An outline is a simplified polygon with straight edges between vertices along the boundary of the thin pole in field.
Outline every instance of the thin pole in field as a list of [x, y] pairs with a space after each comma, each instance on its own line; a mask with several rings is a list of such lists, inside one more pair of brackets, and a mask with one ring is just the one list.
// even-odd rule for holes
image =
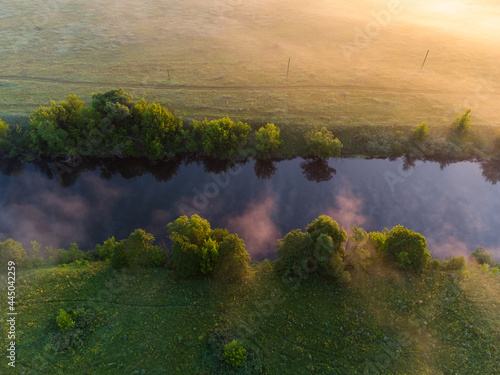
[[291, 58], [289, 57], [288, 65], [287, 72], [287, 76], [286, 80], [288, 80], [289, 73], [290, 63]]
[[422, 70], [424, 66], [429, 53], [429, 50], [428, 50], [423, 62], [421, 69]]
[[167, 71], [168, 75], [168, 79], [169, 85], [171, 81], [170, 78], [170, 74], [168, 68]]

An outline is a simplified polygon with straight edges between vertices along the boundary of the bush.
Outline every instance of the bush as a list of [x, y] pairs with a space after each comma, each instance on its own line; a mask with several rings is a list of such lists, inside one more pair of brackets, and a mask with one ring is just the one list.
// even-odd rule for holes
[[256, 142], [256, 149], [258, 154], [262, 157], [268, 156], [273, 151], [278, 150], [282, 143], [280, 139], [280, 129], [276, 125], [268, 123], [265, 127], [260, 127], [258, 131], [255, 132]]
[[115, 251], [120, 244], [115, 240], [114, 236], [113, 236], [104, 241], [102, 245], [97, 244], [94, 250], [95, 256], [96, 256], [98, 260], [107, 261], [111, 260]]
[[10, 148], [9, 135], [9, 126], [4, 122], [0, 119], [0, 153], [8, 152]]
[[438, 259], [432, 259], [428, 264], [428, 268], [432, 270], [440, 270], [442, 268], [442, 264], [440, 260]]
[[224, 357], [227, 363], [231, 365], [235, 368], [243, 365], [246, 361], [247, 357], [247, 353], [243, 346], [234, 339], [232, 342], [224, 346]]
[[415, 129], [413, 133], [413, 137], [416, 141], [421, 142], [425, 140], [428, 136], [429, 132], [429, 130], [428, 126], [426, 122], [421, 123], [423, 124], [418, 125]]
[[145, 106], [141, 114], [141, 125], [140, 136], [144, 145], [145, 153], [149, 158], [158, 159], [162, 158], [168, 155], [173, 155], [181, 143], [182, 133], [182, 120], [169, 112], [167, 109], [159, 104], [153, 103]]
[[[26, 265], [27, 257], [27, 253], [20, 242], [15, 241], [12, 239], [8, 239], [5, 241], [0, 243], [0, 265], [6, 265], [10, 261], [14, 261], [17, 267], [22, 267]], [[6, 267], [2, 267], [0, 271], [2, 273], [6, 272]]]
[[194, 121], [189, 129], [184, 132], [184, 136], [187, 150], [191, 152], [202, 151], [209, 156], [224, 158], [229, 158], [241, 155], [242, 149], [247, 144], [247, 139], [251, 129], [249, 125], [241, 122], [235, 123], [227, 117], [217, 120], [199, 122]]
[[371, 247], [369, 234], [361, 228], [356, 225], [354, 225], [351, 229], [346, 241], [345, 246], [345, 254], [343, 257], [343, 261], [346, 267], [350, 267], [356, 269], [364, 268], [368, 263], [368, 258], [370, 257], [369, 248]]
[[471, 126], [470, 121], [470, 115], [471, 109], [467, 109], [465, 113], [461, 116], [457, 115], [455, 120], [453, 123], [453, 125], [456, 131], [459, 135], [463, 135], [468, 131], [469, 131]]
[[495, 260], [492, 252], [488, 252], [484, 247], [481, 246], [476, 248], [471, 254], [474, 259], [481, 265], [483, 264], [487, 264], [492, 267], [495, 266]]
[[454, 256], [444, 262], [442, 267], [446, 270], [460, 270], [464, 269], [466, 264], [466, 260], [465, 256], [461, 256], [457, 257], [458, 256]]
[[167, 225], [172, 243], [173, 241], [172, 256], [173, 267], [180, 276], [185, 277], [214, 276], [221, 281], [234, 281], [244, 277], [249, 273], [248, 263], [250, 259], [243, 242], [236, 234], [229, 234], [228, 230], [216, 229], [212, 230], [208, 221], [195, 214], [190, 217], [182, 216]]
[[399, 266], [404, 269], [409, 269], [421, 274], [431, 256], [427, 249], [427, 244], [425, 238], [420, 234], [412, 231], [401, 226], [396, 226], [389, 232], [385, 241], [384, 247], [387, 251], [388, 256], [398, 263]]
[[57, 264], [64, 263], [68, 264], [85, 258], [86, 254], [82, 251], [80, 250], [78, 245], [75, 243], [71, 243], [69, 249], [67, 250], [61, 249], [59, 259], [57, 260]]
[[335, 138], [333, 134], [324, 127], [317, 130], [313, 130], [308, 132], [305, 137], [307, 149], [307, 156], [311, 156], [319, 158], [325, 158], [336, 157], [340, 156], [341, 152], [343, 146], [339, 139]]
[[137, 229], [129, 235], [127, 239], [121, 241], [117, 244], [112, 245], [114, 250], [112, 255], [111, 262], [112, 267], [118, 269], [135, 266], [142, 267], [157, 267], [165, 264], [165, 259], [159, 247], [153, 245], [154, 237], [152, 234], [148, 233], [141, 229]]
[[305, 278], [312, 274], [328, 276], [341, 282], [349, 281], [349, 273], [345, 271], [342, 259], [345, 253], [345, 249], [342, 245], [347, 239], [345, 231], [338, 226], [337, 222], [324, 215], [319, 217], [306, 227], [306, 234], [300, 230], [294, 230], [290, 232], [282, 239], [278, 241], [277, 247], [276, 251], [278, 255], [275, 270], [286, 277], [296, 277]]
[[60, 313], [57, 317], [56, 320], [58, 325], [60, 329], [63, 333], [68, 331], [72, 328], [74, 327], [75, 323], [72, 316], [67, 312], [62, 309], [60, 309]]

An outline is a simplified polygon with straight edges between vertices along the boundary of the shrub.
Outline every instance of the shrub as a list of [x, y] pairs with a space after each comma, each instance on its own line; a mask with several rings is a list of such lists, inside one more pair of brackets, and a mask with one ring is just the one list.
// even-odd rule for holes
[[233, 281], [244, 277], [249, 273], [248, 263], [250, 259], [243, 242], [236, 234], [229, 234], [228, 230], [216, 229], [212, 230], [208, 221], [194, 214], [190, 217], [182, 216], [167, 225], [172, 243], [172, 261], [174, 269], [182, 277], [214, 276], [221, 281]]
[[425, 140], [428, 136], [429, 132], [429, 130], [428, 126], [426, 122], [424, 122], [417, 126], [413, 132], [413, 137], [416, 141], [421, 142]]
[[471, 109], [467, 109], [465, 113], [461, 116], [457, 115], [455, 120], [453, 123], [453, 125], [458, 134], [461, 135], [465, 134], [468, 130], [470, 130], [471, 125], [470, 122], [470, 115]]
[[287, 276], [308, 278], [308, 274], [313, 274], [329, 276], [339, 281], [344, 282], [349, 280], [349, 273], [345, 271], [342, 259], [345, 253], [345, 249], [342, 245], [346, 240], [347, 237], [345, 231], [338, 226], [337, 222], [324, 215], [319, 217], [306, 227], [306, 234], [300, 230], [294, 230], [290, 232], [282, 239], [278, 241], [276, 252], [278, 256], [275, 269], [278, 272]]
[[458, 256], [452, 256], [450, 259], [446, 260], [443, 264], [443, 268], [446, 270], [460, 270], [464, 269], [466, 264], [466, 260], [465, 256], [461, 256], [457, 257]]
[[114, 235], [103, 242], [102, 246], [98, 244], [94, 250], [94, 253], [98, 260], [107, 261], [111, 260], [113, 256], [113, 254], [116, 250], [120, 243], [115, 240]]
[[351, 229], [346, 241], [345, 246], [345, 254], [343, 257], [343, 261], [345, 265], [356, 269], [364, 268], [367, 264], [370, 256], [369, 250], [370, 244], [370, 238], [367, 232], [361, 228], [356, 225], [354, 225]]
[[385, 254], [387, 253], [386, 242], [388, 235], [389, 232], [387, 228], [383, 228], [385, 229], [381, 232], [371, 232], [369, 233], [369, 237], [373, 244], [377, 253], [381, 254]]
[[121, 241], [117, 244], [112, 245], [114, 250], [112, 255], [111, 262], [113, 268], [122, 269], [120, 268], [137, 266], [142, 267], [156, 267], [164, 265], [165, 260], [159, 247], [153, 245], [154, 237], [152, 234], [148, 233], [141, 229], [137, 229], [129, 235], [127, 239]]
[[10, 148], [9, 135], [9, 126], [4, 122], [0, 119], [0, 153], [7, 152], [8, 152]]
[[235, 340], [230, 343], [225, 345], [224, 350], [224, 357], [227, 363], [231, 365], [235, 368], [243, 365], [246, 361], [247, 357], [247, 353], [243, 346]]
[[62, 309], [60, 309], [60, 313], [57, 317], [56, 320], [58, 325], [60, 329], [63, 333], [68, 331], [72, 328], [74, 327], [75, 323], [72, 316], [67, 312]]
[[241, 122], [236, 123], [227, 117], [217, 120], [213, 120], [209, 122], [206, 120], [202, 122], [193, 121], [192, 125], [187, 131], [183, 132], [187, 150], [191, 152], [202, 151], [207, 154], [205, 155], [223, 158], [229, 158], [241, 154], [242, 148], [246, 145], [248, 136], [251, 129], [249, 125]]
[[438, 259], [432, 259], [428, 264], [428, 268], [432, 270], [440, 270], [442, 268], [442, 264], [440, 260]]
[[143, 142], [146, 155], [150, 158], [157, 159], [173, 154], [179, 146], [181, 142], [182, 132], [182, 120], [169, 112], [167, 109], [159, 104], [154, 103], [146, 105], [141, 114], [141, 124], [140, 137]]
[[82, 259], [86, 256], [84, 252], [80, 250], [78, 245], [75, 243], [71, 243], [69, 249], [67, 250], [62, 249], [61, 248], [59, 257], [57, 260], [57, 264], [61, 263], [65, 263], [68, 264]]
[[256, 142], [255, 148], [260, 156], [269, 156], [270, 152], [277, 150], [281, 146], [282, 142], [280, 139], [280, 129], [276, 125], [268, 123], [265, 127], [260, 127], [258, 131], [255, 132]]
[[40, 253], [40, 248], [41, 246], [36, 241], [32, 241], [31, 243], [32, 247], [30, 251], [29, 249], [28, 256], [28, 267], [32, 267], [35, 268], [39, 267], [44, 263], [44, 259]]
[[340, 156], [342, 148], [342, 144], [339, 139], [335, 138], [333, 134], [324, 127], [317, 130], [313, 130], [308, 132], [305, 137], [307, 149], [307, 155], [319, 158], [327, 158]]
[[[8, 239], [5, 241], [0, 243], [0, 264], [3, 265], [7, 264], [10, 260], [15, 262], [16, 266], [21, 267], [25, 266], [27, 259], [27, 253], [20, 242], [15, 241], [12, 239]], [[0, 272], [6, 272], [3, 266]]]
[[471, 254], [474, 259], [481, 265], [483, 264], [487, 264], [492, 267], [495, 266], [495, 260], [492, 252], [488, 252], [484, 247], [481, 246], [476, 248]]
[[384, 246], [387, 250], [387, 255], [399, 264], [399, 266], [404, 269], [410, 269], [420, 274], [425, 267], [430, 257], [430, 254], [427, 249], [427, 244], [425, 238], [420, 234], [412, 231], [402, 226], [395, 226], [388, 234]]

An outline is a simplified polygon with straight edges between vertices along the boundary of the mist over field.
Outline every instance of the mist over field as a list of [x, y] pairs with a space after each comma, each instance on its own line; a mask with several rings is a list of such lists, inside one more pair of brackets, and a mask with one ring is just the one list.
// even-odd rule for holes
[[[336, 124], [400, 124], [413, 126], [425, 120], [431, 125], [448, 125], [457, 115], [470, 106], [475, 124], [500, 124], [497, 102], [499, 97], [500, 22], [500, 3], [493, 1], [417, 1], [390, 0], [318, 1], [279, 0], [239, 1], [163, 0], [138, 2], [129, 0], [99, 1], [30, 1], [10, 2], [0, 0], [0, 114], [24, 114], [52, 99], [59, 100], [69, 93], [82, 94], [87, 101], [93, 92], [122, 86], [138, 96], [167, 103], [185, 117], [213, 118], [228, 115], [236, 119], [276, 122], [282, 124], [323, 123]], [[286, 77], [289, 57], [291, 61], [288, 81]], [[421, 66], [428, 50], [429, 54], [422, 70]]]

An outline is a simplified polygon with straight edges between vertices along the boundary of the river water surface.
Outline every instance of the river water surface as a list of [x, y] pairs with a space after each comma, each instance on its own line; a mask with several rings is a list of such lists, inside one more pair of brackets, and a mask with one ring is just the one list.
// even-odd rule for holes
[[210, 221], [213, 227], [225, 227], [243, 238], [253, 259], [272, 258], [275, 242], [292, 229], [303, 228], [321, 214], [330, 215], [346, 229], [357, 223], [368, 231], [379, 230], [401, 224], [424, 235], [433, 256], [443, 258], [452, 255], [468, 254], [478, 246], [484, 246], [500, 259], [500, 185], [487, 180], [479, 164], [470, 162], [455, 163], [442, 168], [435, 162], [418, 163], [412, 168], [404, 170], [402, 160], [330, 159], [328, 163], [310, 162], [298, 158], [271, 164], [251, 162], [224, 170], [224, 165], [189, 162], [150, 165], [146, 168], [138, 162], [122, 161], [120, 166], [103, 164], [86, 169], [60, 171], [56, 164], [51, 171], [39, 165], [3, 165], [0, 177], [0, 242], [10, 237], [28, 246], [33, 239], [45, 246], [68, 247], [74, 240], [84, 249], [89, 249], [111, 236], [122, 240], [138, 227], [152, 232], [158, 241], [166, 240], [166, 225], [180, 215], [196, 213]]

